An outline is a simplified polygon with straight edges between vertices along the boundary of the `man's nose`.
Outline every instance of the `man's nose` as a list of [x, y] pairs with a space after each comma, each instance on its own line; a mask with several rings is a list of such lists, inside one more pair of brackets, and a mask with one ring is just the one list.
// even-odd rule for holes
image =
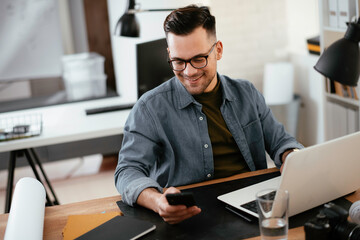
[[198, 69], [194, 68], [189, 62], [188, 64], [187, 62], [186, 67], [183, 71], [185, 75], [190, 76], [194, 75], [195, 74], [196, 74]]

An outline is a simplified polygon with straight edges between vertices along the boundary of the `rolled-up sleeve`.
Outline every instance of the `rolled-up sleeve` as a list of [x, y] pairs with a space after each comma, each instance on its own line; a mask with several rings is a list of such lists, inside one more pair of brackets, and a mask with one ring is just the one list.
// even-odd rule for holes
[[125, 203], [131, 206], [135, 204], [140, 193], [147, 188], [155, 188], [160, 192], [162, 192], [162, 188], [155, 180], [150, 178], [149, 176], [151, 169], [156, 162], [156, 158], [160, 150], [156, 130], [156, 126], [143, 101], [139, 101], [133, 108], [129, 116], [124, 128], [123, 143], [119, 155], [118, 164], [115, 171], [115, 185]]

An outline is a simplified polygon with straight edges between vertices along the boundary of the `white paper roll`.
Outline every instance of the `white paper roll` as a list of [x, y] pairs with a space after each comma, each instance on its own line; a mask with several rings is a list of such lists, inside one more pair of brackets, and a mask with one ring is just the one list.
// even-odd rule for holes
[[25, 239], [30, 240], [36, 240], [43, 239], [43, 230], [45, 206], [45, 201], [46, 195], [45, 190], [42, 184], [37, 180], [33, 178], [27, 177], [25, 178], [21, 178], [16, 185], [14, 192], [8, 220], [5, 235], [4, 240], [21, 240]]

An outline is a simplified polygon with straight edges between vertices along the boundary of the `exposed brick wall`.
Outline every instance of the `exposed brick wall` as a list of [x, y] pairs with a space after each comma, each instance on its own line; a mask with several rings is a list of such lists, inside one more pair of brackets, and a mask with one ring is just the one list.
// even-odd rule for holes
[[273, 61], [284, 60], [277, 52], [283, 50], [287, 45], [286, 0], [224, 0], [220, 1], [211, 1], [211, 12], [215, 15], [217, 22], [217, 32], [218, 40], [222, 40], [224, 47], [223, 59], [218, 62], [218, 71], [222, 74], [231, 76], [229, 77], [246, 79], [252, 82], [261, 92], [262, 88], [262, 84], [264, 64]]

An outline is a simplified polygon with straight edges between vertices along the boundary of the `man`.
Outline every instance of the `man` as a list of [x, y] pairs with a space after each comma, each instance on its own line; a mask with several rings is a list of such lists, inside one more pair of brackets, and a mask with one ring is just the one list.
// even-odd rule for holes
[[[115, 182], [124, 202], [132, 206], [136, 204], [154, 210], [168, 223], [178, 223], [201, 212], [197, 206], [187, 208], [183, 205], [173, 206], [168, 203], [165, 197], [167, 193], [181, 192], [174, 187], [232, 175], [239, 173], [267, 168], [265, 149], [279, 168], [288, 154], [295, 149], [304, 147], [284, 131], [284, 127], [274, 119], [262, 96], [249, 81], [237, 80], [217, 74], [217, 61], [221, 59], [224, 45], [216, 39], [215, 20], [207, 8], [193, 5], [173, 11], [165, 20], [164, 25], [168, 46], [169, 62], [175, 77], [143, 95], [132, 109], [124, 129], [123, 143], [119, 155], [119, 160], [115, 173]], [[168, 188], [164, 193], [162, 188]]]

